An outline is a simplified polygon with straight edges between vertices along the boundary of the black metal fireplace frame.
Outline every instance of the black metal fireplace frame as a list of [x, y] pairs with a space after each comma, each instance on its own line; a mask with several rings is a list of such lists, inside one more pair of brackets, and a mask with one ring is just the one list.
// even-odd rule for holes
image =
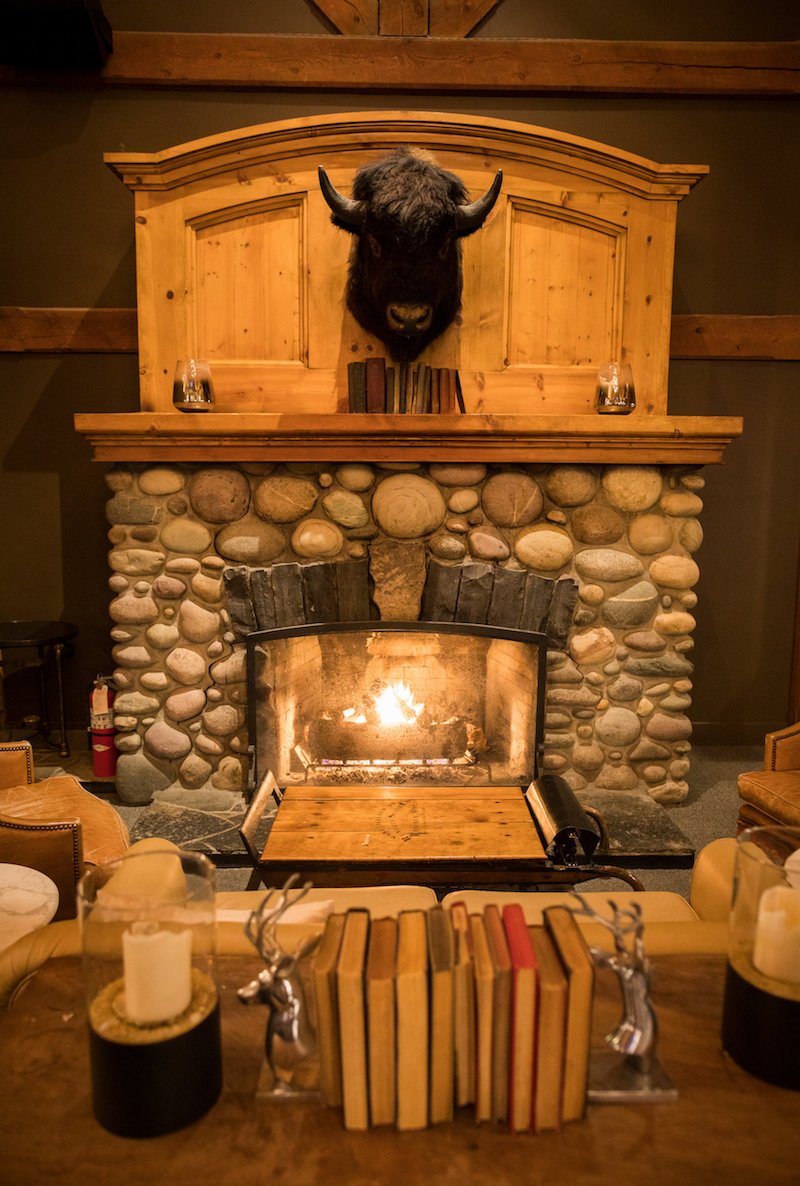
[[289, 638], [360, 632], [442, 634], [498, 639], [522, 642], [537, 648], [537, 695], [534, 727], [536, 744], [532, 747], [534, 766], [531, 777], [537, 778], [543, 750], [546, 689], [546, 662], [549, 639], [544, 633], [466, 622], [441, 622], [424, 620], [406, 621], [369, 620], [360, 622], [338, 622], [312, 623], [250, 632], [245, 638], [247, 658], [247, 713], [249, 744], [249, 774], [248, 797], [252, 797], [263, 774], [258, 775], [256, 768], [256, 693], [254, 651], [259, 644]]

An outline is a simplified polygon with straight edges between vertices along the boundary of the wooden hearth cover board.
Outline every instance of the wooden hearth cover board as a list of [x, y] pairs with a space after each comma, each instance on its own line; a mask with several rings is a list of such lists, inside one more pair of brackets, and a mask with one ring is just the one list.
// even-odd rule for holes
[[565, 416], [592, 412], [596, 371], [612, 356], [624, 355], [633, 365], [640, 415], [666, 415], [673, 260], [677, 203], [707, 171], [705, 166], [657, 164], [629, 153], [560, 132], [512, 122], [436, 113], [378, 112], [311, 117], [241, 129], [149, 154], [108, 153], [105, 160], [135, 193], [141, 410], [170, 413], [172, 377], [178, 357], [204, 356], [212, 363], [219, 412], [329, 413], [346, 410], [346, 363], [386, 349], [358, 326], [343, 305], [350, 236], [334, 227], [318, 186], [317, 167], [324, 164], [334, 184], [348, 194], [356, 169], [405, 143], [432, 152], [440, 163], [463, 178], [473, 197], [485, 192], [498, 168], [505, 174], [501, 197], [483, 229], [464, 241], [464, 298], [461, 319], [422, 356], [431, 365], [459, 368], [468, 412]]

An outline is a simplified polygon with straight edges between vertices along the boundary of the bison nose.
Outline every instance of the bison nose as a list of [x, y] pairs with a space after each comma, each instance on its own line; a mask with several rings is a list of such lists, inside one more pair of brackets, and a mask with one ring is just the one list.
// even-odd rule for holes
[[414, 335], [425, 331], [430, 327], [433, 313], [432, 306], [425, 304], [408, 305], [404, 304], [393, 304], [387, 307], [387, 321], [389, 326], [393, 331], [407, 335]]

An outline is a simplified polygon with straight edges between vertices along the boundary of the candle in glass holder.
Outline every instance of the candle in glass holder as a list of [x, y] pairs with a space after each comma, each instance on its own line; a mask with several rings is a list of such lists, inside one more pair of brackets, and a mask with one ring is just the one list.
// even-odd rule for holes
[[800, 984], [800, 891], [789, 885], [775, 885], [765, 890], [760, 897], [752, 957], [755, 968], [764, 975], [783, 981]]
[[175, 1018], [185, 1011], [190, 1003], [192, 995], [191, 960], [192, 944], [191, 932], [187, 929], [176, 931], [161, 929], [154, 922], [135, 922], [123, 935], [123, 967], [126, 1015], [134, 1024], [149, 1025]]

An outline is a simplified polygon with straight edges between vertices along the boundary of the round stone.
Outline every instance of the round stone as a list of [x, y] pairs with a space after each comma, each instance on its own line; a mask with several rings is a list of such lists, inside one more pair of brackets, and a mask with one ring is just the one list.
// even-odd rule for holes
[[139, 525], [153, 524], [160, 521], [163, 515], [163, 507], [159, 502], [127, 492], [117, 492], [106, 505], [106, 518], [112, 524]]
[[133, 482], [133, 474], [129, 471], [115, 468], [105, 473], [105, 481], [110, 490], [115, 491], [123, 490], [129, 488]]
[[667, 550], [673, 543], [673, 526], [663, 515], [652, 513], [636, 516], [631, 522], [628, 529], [628, 533], [630, 544], [637, 552], [648, 555]]
[[373, 495], [372, 507], [375, 520], [386, 534], [397, 539], [415, 539], [431, 533], [441, 525], [445, 516], [445, 502], [437, 486], [428, 479], [412, 473], [402, 473], [384, 479], [378, 486]]
[[345, 490], [332, 490], [323, 497], [322, 501], [326, 514], [336, 523], [346, 528], [356, 528], [365, 526], [369, 521], [369, 513], [362, 500], [356, 493]]
[[154, 793], [167, 787], [172, 780], [169, 774], [151, 761], [141, 749], [134, 753], [121, 753], [117, 761], [115, 780], [115, 788], [120, 800], [127, 805], [142, 805], [150, 803]]
[[147, 628], [145, 635], [148, 642], [157, 649], [162, 650], [167, 650], [173, 647], [178, 643], [180, 636], [179, 632], [176, 626], [162, 623], [157, 623]]
[[125, 594], [111, 601], [109, 609], [110, 617], [116, 622], [124, 624], [133, 624], [142, 625], [156, 620], [159, 616], [158, 608], [154, 600], [150, 597], [138, 597], [131, 594]]
[[145, 470], [139, 474], [138, 484], [140, 489], [143, 493], [155, 495], [167, 495], [176, 493], [184, 487], [184, 475], [179, 471], [170, 467], [156, 466]]
[[469, 522], [462, 517], [450, 516], [446, 520], [444, 525], [446, 530], [457, 534], [466, 534], [469, 529]]
[[212, 786], [220, 790], [231, 792], [240, 792], [244, 784], [244, 778], [241, 760], [231, 756], [222, 757], [216, 771], [212, 775], [211, 780]]
[[185, 756], [192, 749], [191, 740], [187, 734], [180, 730], [174, 728], [165, 721], [158, 721], [144, 733], [144, 744], [147, 750], [156, 757], [168, 760], [174, 760]]
[[217, 635], [219, 628], [219, 616], [217, 612], [208, 610], [188, 599], [182, 602], [178, 616], [178, 627], [184, 638], [190, 642], [199, 643], [209, 642]]
[[243, 723], [243, 715], [237, 708], [229, 704], [219, 704], [214, 707], [205, 711], [202, 720], [204, 730], [209, 734], [216, 737], [228, 737], [237, 731]]
[[210, 756], [221, 756], [225, 751], [225, 747], [223, 743], [217, 739], [201, 732], [197, 732], [194, 739], [194, 743], [197, 750]]
[[483, 527], [471, 529], [467, 537], [470, 553], [477, 559], [500, 562], [506, 560], [510, 555], [510, 549], [506, 541], [499, 533]]
[[260, 566], [268, 565], [280, 556], [287, 544], [283, 534], [278, 528], [259, 519], [252, 515], [247, 515], [236, 523], [225, 527], [216, 536], [216, 546], [221, 556], [232, 562]]
[[170, 682], [166, 674], [160, 671], [150, 671], [142, 674], [139, 681], [142, 688], [148, 691], [159, 692], [164, 690], [168, 687]]
[[615, 637], [610, 630], [602, 627], [574, 634], [570, 640], [569, 653], [575, 662], [584, 664], [601, 663], [608, 659], [614, 654], [616, 645]]
[[114, 740], [115, 746], [119, 753], [134, 753], [140, 749], [142, 744], [141, 737], [136, 733], [123, 733], [116, 736]]
[[703, 511], [703, 500], [697, 495], [687, 491], [668, 492], [662, 497], [660, 505], [664, 514], [674, 517], [696, 517]]
[[544, 488], [550, 500], [560, 506], [579, 506], [590, 502], [595, 495], [597, 487], [597, 478], [595, 473], [590, 467], [575, 465], [555, 465], [543, 479]]
[[170, 513], [176, 516], [181, 516], [185, 514], [189, 508], [188, 500], [182, 495], [173, 495], [167, 499], [167, 508]]
[[297, 555], [307, 558], [330, 558], [339, 554], [344, 546], [344, 538], [339, 527], [329, 521], [317, 519], [308, 519], [299, 524], [295, 529], [291, 538], [291, 547]]
[[128, 548], [114, 550], [109, 553], [109, 565], [115, 572], [125, 574], [129, 576], [150, 575], [160, 572], [166, 556], [163, 552], [149, 549]]
[[313, 509], [317, 498], [317, 489], [313, 483], [307, 479], [285, 475], [274, 475], [267, 478], [258, 486], [255, 496], [255, 511], [261, 518], [271, 522], [284, 523], [296, 522]]
[[210, 672], [212, 678], [217, 684], [226, 685], [245, 682], [247, 676], [247, 657], [245, 647], [240, 647], [225, 658], [214, 663]]
[[167, 698], [164, 705], [165, 711], [170, 718], [176, 721], [185, 721], [197, 716], [202, 712], [206, 704], [206, 695], [201, 689], [192, 689], [175, 693]]
[[668, 742], [688, 739], [691, 735], [692, 729], [692, 723], [688, 718], [682, 715], [672, 716], [657, 711], [652, 716], [646, 726], [647, 735], [654, 740]]
[[138, 692], [127, 692], [116, 697], [114, 704], [114, 714], [140, 716], [157, 711], [160, 702], [152, 696], [146, 696]]
[[196, 789], [202, 786], [209, 780], [213, 767], [207, 760], [195, 753], [190, 753], [180, 765], [179, 774], [181, 784], [187, 788]]
[[543, 495], [537, 482], [529, 474], [513, 471], [499, 473], [489, 478], [484, 486], [482, 494], [482, 507], [485, 514], [495, 525], [503, 527], [521, 527], [533, 523], [543, 510]]
[[250, 502], [250, 488], [248, 480], [242, 472], [236, 468], [216, 467], [198, 470], [192, 477], [189, 484], [189, 497], [193, 509], [200, 519], [213, 523], [230, 523], [239, 519], [247, 512]]
[[130, 535], [132, 539], [138, 542], [151, 543], [158, 539], [158, 531], [156, 527], [151, 526], [145, 527], [135, 527], [131, 528]]
[[632, 512], [646, 510], [655, 504], [662, 492], [662, 480], [660, 468], [653, 466], [637, 466], [622, 465], [606, 467], [601, 480], [604, 491], [609, 502], [619, 510]]
[[604, 548], [592, 548], [579, 551], [575, 556], [575, 567], [579, 575], [586, 581], [603, 581], [613, 583], [637, 577], [643, 573], [643, 567], [638, 558], [626, 552]]
[[439, 484], [446, 487], [478, 485], [485, 477], [487, 469], [483, 463], [432, 463], [429, 468], [430, 477]]
[[[582, 744], [577, 746], [572, 750], [571, 759], [574, 768], [590, 776], [601, 767], [604, 761], [604, 752], [598, 744]], [[588, 729], [584, 726], [580, 728]]]
[[677, 611], [666, 613], [658, 614], [654, 621], [654, 628], [663, 635], [672, 636], [689, 633], [695, 629], [696, 621], [694, 617], [687, 612]]
[[649, 793], [655, 802], [662, 804], [673, 804], [683, 802], [687, 797], [689, 793], [689, 788], [688, 783], [679, 781], [668, 780], [654, 787], [650, 788]]
[[200, 561], [193, 557], [183, 557], [179, 556], [168, 560], [164, 566], [166, 571], [172, 573], [178, 573], [191, 575], [199, 571], [200, 567]]
[[673, 555], [667, 555], [656, 558], [649, 566], [649, 576], [653, 582], [673, 589], [688, 589], [699, 581], [700, 572], [696, 562], [689, 557]]
[[610, 707], [598, 717], [595, 726], [596, 737], [602, 742], [611, 746], [627, 746], [638, 740], [641, 730], [641, 722], [635, 713], [629, 709], [620, 707]]
[[169, 674], [179, 683], [185, 686], [198, 685], [206, 674], [207, 667], [205, 657], [186, 647], [175, 647], [166, 657], [164, 661]]
[[599, 605], [603, 600], [605, 596], [604, 590], [600, 586], [591, 584], [586, 584], [581, 586], [579, 593], [580, 600], [588, 605], [595, 606]]
[[702, 543], [704, 537], [703, 528], [697, 519], [688, 519], [679, 527], [678, 538], [680, 543], [688, 552], [694, 552], [698, 550]]
[[628, 632], [624, 638], [625, 644], [632, 650], [652, 654], [657, 654], [663, 651], [666, 645], [665, 639], [655, 630]]
[[355, 493], [364, 492], [370, 489], [375, 480], [375, 473], [369, 465], [354, 463], [340, 466], [336, 472], [336, 477], [339, 483], [344, 489]]
[[462, 489], [454, 492], [449, 498], [447, 504], [448, 510], [454, 514], [464, 514], [474, 509], [478, 506], [480, 499], [478, 492], [473, 489]]
[[172, 552], [196, 554], [203, 553], [210, 547], [212, 540], [211, 534], [204, 524], [184, 518], [179, 518], [167, 523], [161, 530], [161, 544]]
[[643, 687], [642, 681], [622, 673], [608, 686], [608, 694], [615, 700], [625, 702], [629, 702], [637, 699], [641, 694]]
[[595, 785], [599, 788], [613, 790], [632, 790], [638, 785], [638, 778], [634, 770], [627, 766], [619, 765], [606, 765], [593, 780]]
[[183, 596], [186, 591], [186, 586], [183, 580], [168, 575], [162, 574], [153, 582], [152, 591], [155, 596], [161, 597], [167, 599], [177, 599]]
[[570, 537], [564, 532], [548, 527], [538, 527], [522, 532], [517, 538], [514, 545], [514, 553], [518, 560], [528, 567], [548, 571], [556, 571], [569, 563], [573, 554], [573, 546]]
[[577, 508], [571, 518], [572, 533], [579, 542], [595, 545], [614, 543], [625, 534], [625, 523], [621, 515], [610, 507], [599, 505], [590, 505]]
[[445, 534], [437, 534], [431, 538], [428, 545], [432, 555], [443, 560], [460, 560], [466, 555], [466, 545], [463, 539], [455, 535]]
[[213, 603], [221, 601], [223, 596], [223, 586], [221, 576], [210, 576], [203, 573], [199, 573], [191, 579], [191, 591], [205, 602]]

